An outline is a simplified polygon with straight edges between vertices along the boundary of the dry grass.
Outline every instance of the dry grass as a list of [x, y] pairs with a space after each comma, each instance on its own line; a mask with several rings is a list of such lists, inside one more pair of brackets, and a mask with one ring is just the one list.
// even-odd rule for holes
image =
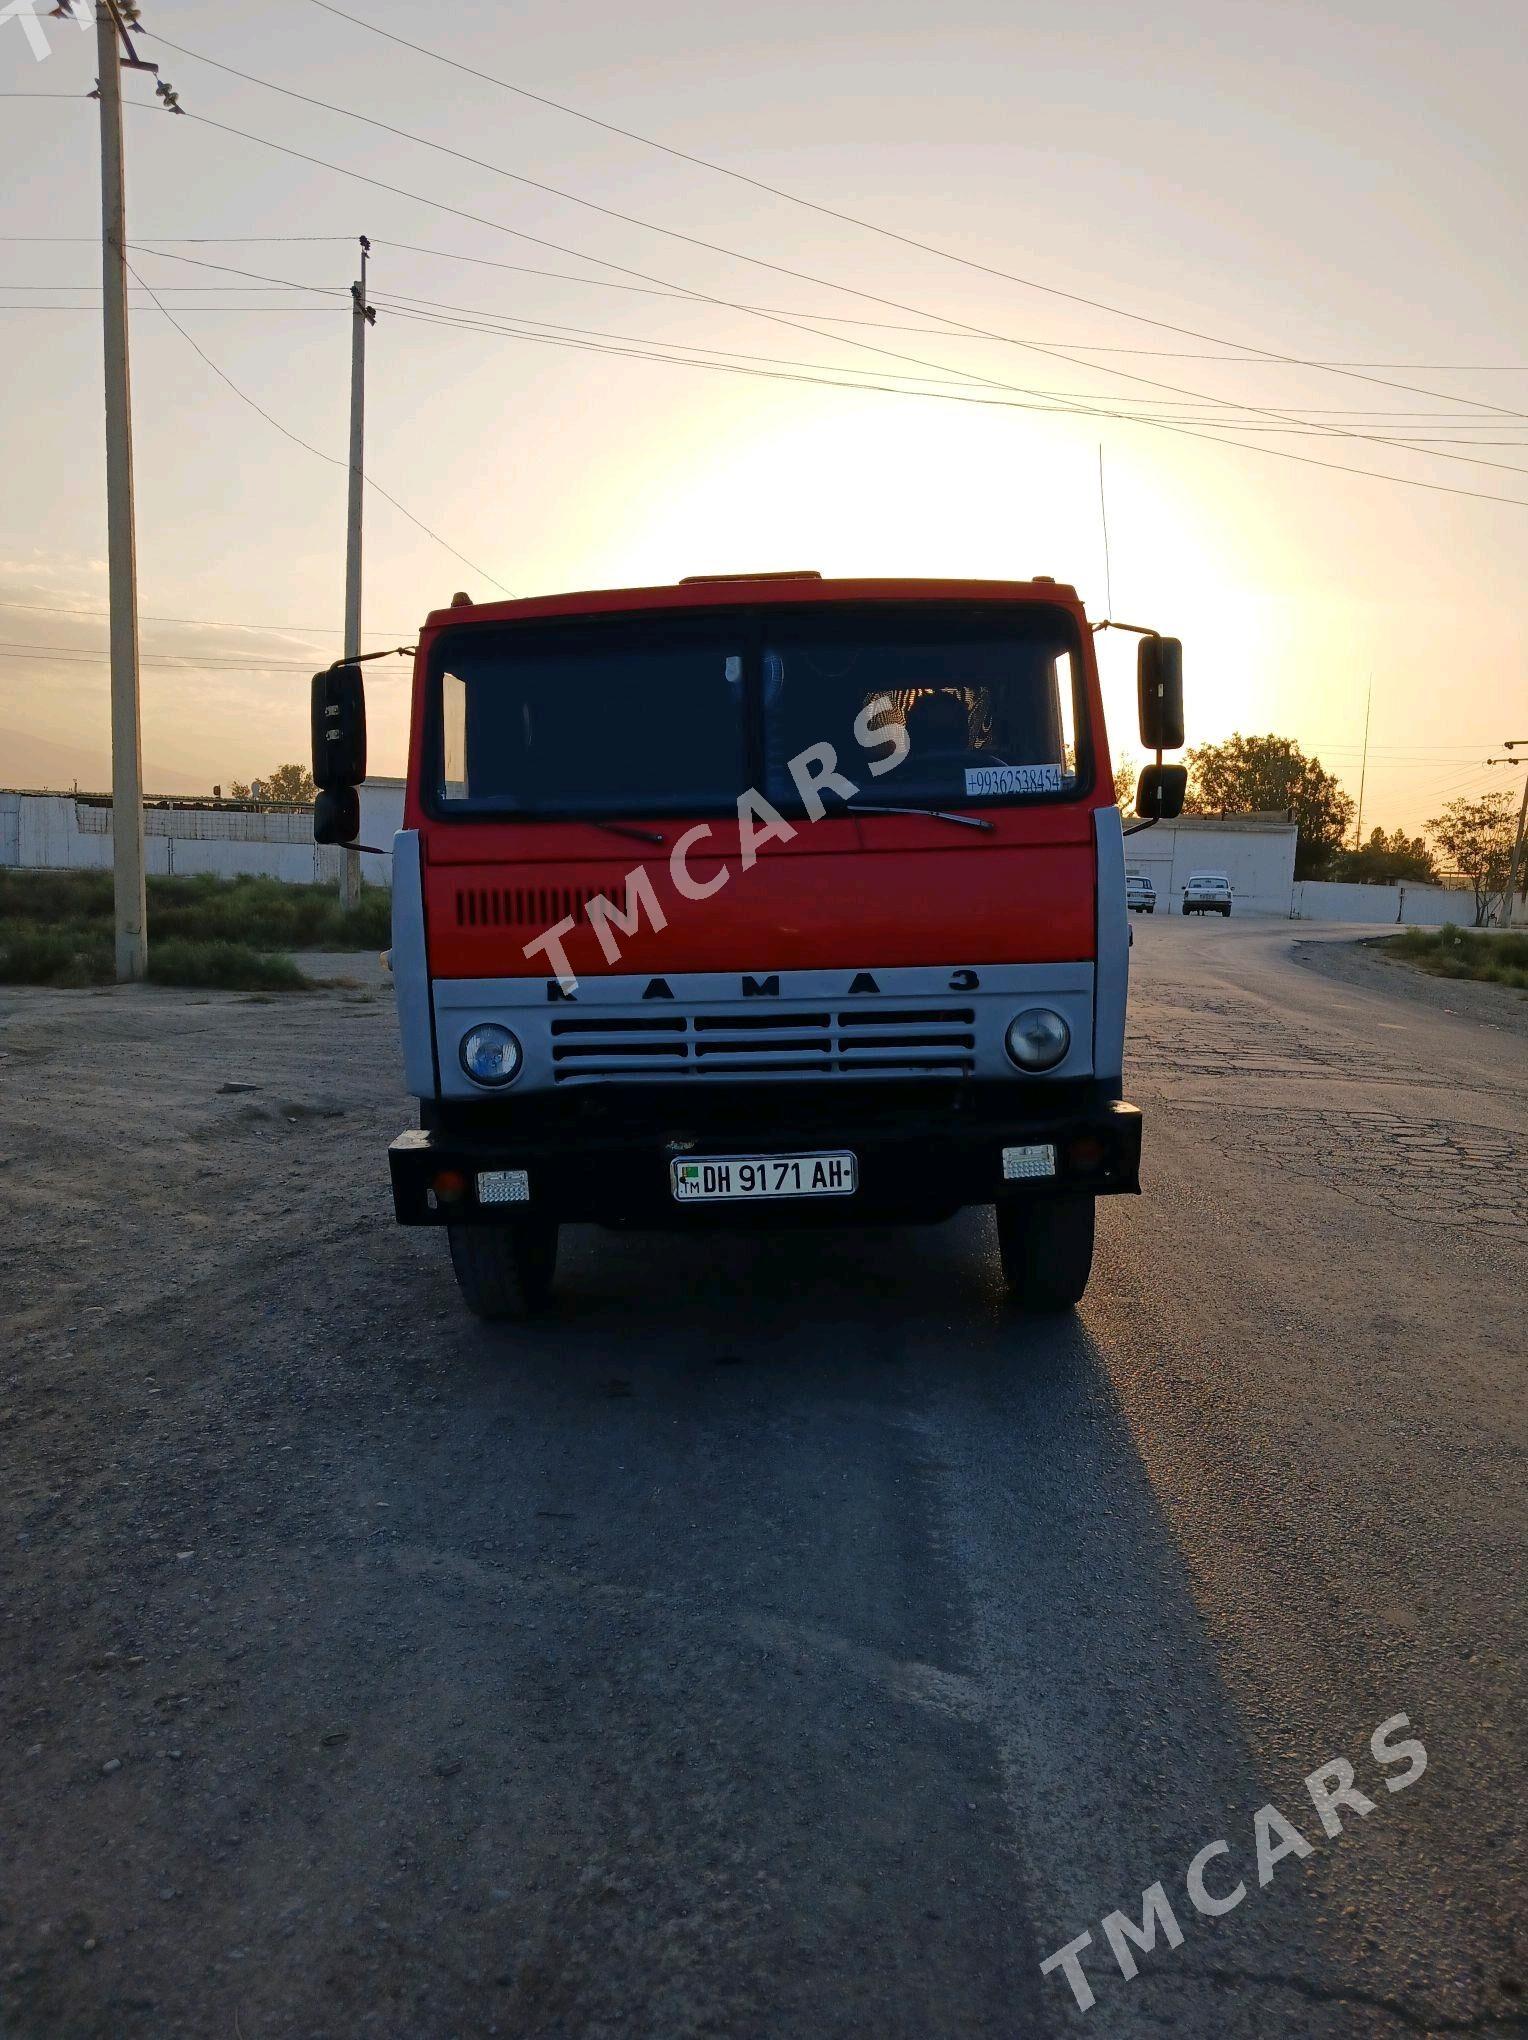
[[1528, 933], [1508, 931], [1497, 934], [1463, 930], [1450, 924], [1438, 929], [1408, 929], [1379, 945], [1389, 952], [1439, 977], [1492, 983], [1519, 990], [1528, 990]]

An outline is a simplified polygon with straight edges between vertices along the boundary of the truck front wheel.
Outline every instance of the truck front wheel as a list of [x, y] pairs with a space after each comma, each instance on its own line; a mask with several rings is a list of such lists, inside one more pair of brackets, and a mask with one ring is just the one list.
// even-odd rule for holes
[[448, 1241], [454, 1274], [464, 1302], [475, 1315], [487, 1321], [523, 1320], [544, 1307], [552, 1287], [558, 1244], [557, 1223], [541, 1219], [517, 1218], [501, 1226], [447, 1225]]
[[1090, 1277], [1095, 1231], [1095, 1200], [1091, 1195], [1072, 1193], [1045, 1199], [1003, 1202], [996, 1206], [996, 1222], [1003, 1273], [1010, 1292], [1021, 1307], [1038, 1312], [1061, 1312], [1080, 1302]]

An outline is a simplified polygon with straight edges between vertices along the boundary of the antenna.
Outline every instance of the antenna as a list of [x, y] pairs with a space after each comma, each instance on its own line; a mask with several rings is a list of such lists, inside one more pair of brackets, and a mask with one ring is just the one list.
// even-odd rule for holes
[[1363, 810], [1370, 722], [1370, 713], [1372, 706], [1372, 670], [1368, 678], [1368, 683], [1359, 793], [1355, 826], [1355, 850], [1362, 850], [1361, 826]]
[[1112, 594], [1112, 580], [1106, 506], [1104, 468], [1104, 448], [1101, 442], [1098, 447], [1099, 490], [1106, 585], [1106, 615], [1111, 616], [1113, 611]]

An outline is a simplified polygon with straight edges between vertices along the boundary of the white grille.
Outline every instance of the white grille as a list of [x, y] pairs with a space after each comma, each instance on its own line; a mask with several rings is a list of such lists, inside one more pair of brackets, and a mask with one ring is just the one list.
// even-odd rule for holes
[[764, 1076], [893, 1078], [970, 1076], [975, 1068], [975, 1013], [969, 1007], [867, 1005], [862, 1008], [806, 1007], [757, 1012], [730, 1008], [690, 1013], [647, 1010], [636, 1014], [567, 1015], [550, 1022], [554, 1081], [561, 1083], [587, 1082], [617, 1076], [625, 1080], [721, 1080]]

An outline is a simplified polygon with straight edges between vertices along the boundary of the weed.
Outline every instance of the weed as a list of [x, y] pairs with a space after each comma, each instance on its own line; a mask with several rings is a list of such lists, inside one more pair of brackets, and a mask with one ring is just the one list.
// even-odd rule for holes
[[1463, 930], [1451, 924], [1438, 929], [1409, 928], [1400, 935], [1388, 938], [1381, 946], [1432, 974], [1446, 978], [1489, 982], [1513, 989], [1528, 990], [1528, 933], [1511, 931], [1494, 934]]

